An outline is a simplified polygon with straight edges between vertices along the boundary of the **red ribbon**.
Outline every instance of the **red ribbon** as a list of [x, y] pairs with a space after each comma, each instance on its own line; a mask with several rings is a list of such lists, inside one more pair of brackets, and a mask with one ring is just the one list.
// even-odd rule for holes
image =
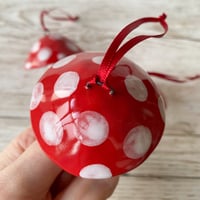
[[[104, 88], [110, 90], [111, 94], [114, 92], [112, 89], [107, 86], [106, 81], [110, 73], [111, 73], [115, 66], [124, 55], [132, 48], [139, 43], [147, 39], [152, 38], [159, 38], [164, 36], [168, 30], [168, 26], [166, 22], [165, 23], [166, 15], [164, 14], [157, 18], [152, 17], [142, 18], [135, 21], [126, 26], [114, 39], [110, 46], [106, 52], [102, 62], [96, 76], [89, 82], [87, 84], [87, 88], [91, 86], [92, 84], [96, 84], [100, 85]], [[123, 41], [127, 36], [130, 33], [135, 29], [141, 25], [145, 23], [150, 23], [148, 22], [159, 23], [163, 27], [164, 31], [163, 33], [155, 35], [140, 35], [135, 37], [131, 39], [120, 47], [120, 46]]]
[[[42, 10], [40, 14], [40, 21], [42, 29], [46, 32], [49, 32], [49, 30], [46, 25], [45, 22], [45, 16], [47, 16], [54, 20], [59, 21], [76, 21], [80, 18], [77, 16], [72, 16], [65, 12], [64, 10], [60, 9], [50, 9], [48, 10]], [[56, 16], [52, 15], [52, 12], [55, 11], [57, 10], [63, 13], [64, 16]]]
[[190, 81], [197, 80], [195, 79], [200, 79], [200, 75], [199, 74], [197, 75], [188, 77], [182, 78], [175, 76], [167, 74], [160, 73], [156, 72], [148, 72], [149, 75], [157, 77], [163, 79], [173, 82], [180, 83], [184, 83]]

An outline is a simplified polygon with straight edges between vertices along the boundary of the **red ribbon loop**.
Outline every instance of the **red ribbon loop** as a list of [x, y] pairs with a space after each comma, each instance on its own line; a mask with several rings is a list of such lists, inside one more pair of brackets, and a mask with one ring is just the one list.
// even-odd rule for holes
[[156, 72], [149, 72], [147, 73], [151, 76], [154, 76], [159, 78], [173, 82], [180, 83], [185, 83], [190, 81], [194, 81], [195, 80], [200, 79], [200, 74], [199, 74], [192, 76], [182, 78], [175, 76], [167, 74]]
[[[40, 14], [40, 21], [42, 29], [46, 32], [49, 32], [49, 30], [46, 25], [45, 22], [45, 16], [47, 16], [52, 19], [58, 21], [76, 21], [80, 18], [77, 16], [72, 16], [65, 12], [64, 10], [60, 9], [50, 9], [48, 10], [42, 10]], [[53, 12], [56, 11], [62, 12], [63, 16], [56, 16], [52, 15], [52, 11]]]
[[[164, 14], [157, 18], [152, 17], [142, 18], [135, 21], [131, 23], [124, 28], [122, 30], [114, 39], [110, 46], [105, 54], [99, 69], [96, 76], [87, 84], [87, 88], [91, 86], [92, 84], [96, 84], [100, 85], [104, 88], [109, 90], [112, 95], [114, 91], [107, 86], [106, 81], [110, 73], [111, 73], [115, 66], [124, 55], [132, 48], [139, 43], [149, 38], [159, 38], [165, 35], [168, 30], [168, 26], [166, 22], [165, 23], [166, 15], [167, 14]], [[140, 35], [133, 38], [121, 46], [121, 44], [128, 34], [141, 25], [145, 23], [150, 23], [148, 22], [159, 23], [163, 27], [164, 31], [163, 33], [155, 35]]]

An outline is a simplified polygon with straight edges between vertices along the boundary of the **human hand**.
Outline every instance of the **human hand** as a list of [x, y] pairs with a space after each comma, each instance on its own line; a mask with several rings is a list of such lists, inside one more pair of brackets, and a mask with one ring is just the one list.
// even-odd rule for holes
[[43, 152], [35, 139], [34, 134], [31, 128], [28, 128], [9, 144], [0, 154], [0, 199], [19, 200], [104, 200], [112, 194], [118, 182], [118, 177], [108, 179], [96, 180], [83, 179], [79, 177], [75, 177], [63, 171], [50, 160]]

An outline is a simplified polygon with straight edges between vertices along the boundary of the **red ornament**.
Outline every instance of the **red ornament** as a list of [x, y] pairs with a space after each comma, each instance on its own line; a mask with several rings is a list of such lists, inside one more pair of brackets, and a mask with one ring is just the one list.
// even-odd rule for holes
[[[121, 174], [137, 167], [148, 158], [158, 144], [162, 136], [165, 124], [165, 118], [164, 105], [161, 94], [148, 74], [135, 64], [126, 58], [123, 57], [128, 50], [143, 40], [153, 37], [157, 38], [162, 36], [166, 33], [168, 28], [165, 20], [166, 16], [164, 14], [157, 18], [143, 18], [131, 23], [120, 32], [113, 41], [106, 53], [87, 53], [87, 52], [71, 55], [55, 63], [40, 79], [34, 87], [30, 107], [32, 125], [38, 141], [42, 148], [53, 161], [66, 171], [76, 176], [80, 176], [84, 178], [107, 178]], [[157, 35], [142, 35], [134, 37], [121, 46], [122, 42], [129, 33], [140, 25], [149, 22], [160, 23], [164, 29], [164, 33]]]
[[61, 35], [57, 34], [52, 34], [46, 26], [44, 20], [44, 18], [46, 15], [50, 17], [55, 20], [70, 21], [74, 21], [79, 20], [77, 16], [73, 17], [64, 13], [66, 15], [63, 17], [57, 17], [50, 14], [56, 9], [51, 9], [53, 10], [45, 10], [41, 12], [41, 14], [40, 18], [42, 29], [44, 30], [45, 34], [45, 35], [36, 42], [33, 46], [25, 64], [25, 68], [27, 69], [31, 69], [44, 67], [54, 63], [59, 60], [63, 58], [72, 54], [81, 52], [82, 50], [81, 48], [76, 45], [73, 41]]

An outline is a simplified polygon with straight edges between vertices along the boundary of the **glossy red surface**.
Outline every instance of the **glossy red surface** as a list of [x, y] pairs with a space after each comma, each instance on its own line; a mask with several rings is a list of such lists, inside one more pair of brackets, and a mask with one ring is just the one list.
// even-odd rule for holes
[[90, 89], [86, 89], [86, 85], [93, 77], [96, 74], [104, 54], [102, 53], [89, 53], [85, 52], [69, 56], [55, 63], [40, 79], [34, 88], [30, 105], [32, 125], [38, 140], [42, 148], [52, 160], [69, 173], [86, 178], [106, 178], [128, 172], [136, 167], [146, 160], [158, 144], [162, 136], [165, 124], [164, 107], [161, 95], [149, 75], [131, 61], [125, 58], [122, 59], [111, 73], [107, 80], [108, 85], [115, 90], [115, 95], [109, 95], [108, 91], [98, 85], [93, 85]]

